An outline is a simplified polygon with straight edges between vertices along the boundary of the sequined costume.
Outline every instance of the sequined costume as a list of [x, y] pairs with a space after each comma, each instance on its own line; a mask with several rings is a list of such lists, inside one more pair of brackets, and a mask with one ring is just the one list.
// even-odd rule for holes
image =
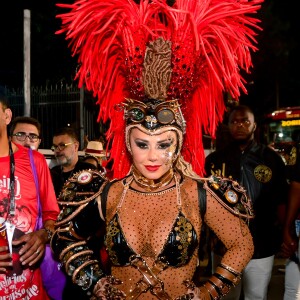
[[[118, 286], [128, 295], [139, 285], [148, 292], [135, 291], [141, 295], [137, 299], [165, 299], [154, 296], [148, 285], [143, 281], [143, 277], [138, 270], [139, 264], [147, 264], [152, 271], [157, 273], [158, 282], [153, 286], [159, 290], [163, 281], [165, 292], [173, 299], [188, 292], [184, 282], [192, 280], [198, 261], [198, 251], [202, 222], [199, 205], [197, 181], [184, 176], [182, 178], [177, 174], [179, 180], [178, 184], [162, 191], [156, 192], [142, 192], [132, 189], [128, 184], [132, 180], [132, 176], [109, 184], [101, 174], [95, 171], [84, 171], [75, 175], [64, 188], [59, 200], [62, 210], [57, 223], [58, 228], [51, 242], [53, 249], [59, 253], [68, 273], [73, 276], [73, 280], [89, 292], [96, 282], [105, 275], [101, 270], [101, 264], [93, 258], [93, 253], [85, 240], [93, 235], [105, 225], [102, 219], [105, 214], [106, 234], [106, 245], [112, 266], [111, 274], [125, 283]], [[228, 250], [222, 262], [225, 266], [229, 266], [237, 274], [241, 272], [252, 255], [253, 251], [253, 246], [246, 223], [241, 219], [236, 217], [223, 206], [220, 198], [215, 197], [205, 182], [204, 188], [208, 190], [206, 204], [205, 221], [224, 243]]]
[[[199, 211], [197, 185], [195, 181], [185, 177], [180, 185], [180, 196], [178, 200], [176, 186], [160, 192], [144, 193], [129, 188], [122, 204], [120, 197], [124, 189], [124, 183], [120, 181], [114, 184], [111, 188], [108, 195], [107, 212], [108, 232], [107, 245], [113, 263], [112, 274], [123, 281], [125, 291], [133, 290], [137, 281], [142, 277], [134, 267], [120, 268], [126, 252], [126, 246], [118, 250], [117, 240], [124, 240], [129, 248], [131, 260], [140, 255], [153, 270], [157, 264], [163, 263], [165, 269], [159, 273], [158, 277], [164, 282], [165, 290], [172, 299], [186, 293], [186, 287], [182, 284], [186, 280], [191, 280], [197, 266], [200, 231], [202, 222]], [[252, 244], [248, 237], [248, 229], [246, 224], [240, 225], [240, 220], [236, 218], [221, 205], [212, 195], [208, 193], [205, 221], [226, 244], [229, 249], [222, 263], [232, 267], [235, 271], [240, 272], [245, 267], [245, 263], [250, 259], [249, 255], [253, 249]], [[158, 299], [149, 293], [142, 294], [139, 299]], [[114, 239], [116, 233], [121, 236], [123, 232], [123, 239]], [[123, 265], [130, 265], [128, 261], [123, 261]], [[134, 237], [131, 232], [135, 232]], [[237, 262], [236, 256], [239, 258]]]
[[[74, 283], [82, 287], [92, 299], [171, 299], [175, 300], [194, 299], [220, 299], [239, 282], [241, 272], [253, 254], [253, 242], [245, 219], [253, 218], [251, 203], [244, 188], [232, 180], [216, 177], [200, 178], [203, 174], [204, 153], [202, 142], [202, 129], [215, 137], [216, 126], [221, 119], [225, 108], [223, 96], [224, 91], [230, 93], [233, 99], [237, 99], [241, 89], [245, 90], [240, 69], [248, 71], [251, 64], [250, 50], [256, 51], [254, 35], [258, 20], [251, 15], [259, 9], [262, 0], [247, 1], [223, 0], [113, 0], [109, 1], [95, 0], [77, 1], [73, 4], [59, 4], [71, 10], [59, 16], [64, 23], [59, 33], [65, 33], [79, 62], [77, 76], [80, 86], [84, 86], [97, 97], [100, 106], [99, 120], [111, 122], [107, 134], [113, 178], [117, 181], [110, 182], [96, 171], [84, 171], [73, 176], [65, 185], [59, 198], [61, 210], [51, 242], [52, 249], [59, 257]], [[198, 263], [198, 250], [203, 220], [226, 245], [227, 251], [215, 273], [201, 287], [196, 287], [192, 279]], [[103, 235], [111, 266], [108, 273], [93, 248], [95, 236], [101, 242]]]

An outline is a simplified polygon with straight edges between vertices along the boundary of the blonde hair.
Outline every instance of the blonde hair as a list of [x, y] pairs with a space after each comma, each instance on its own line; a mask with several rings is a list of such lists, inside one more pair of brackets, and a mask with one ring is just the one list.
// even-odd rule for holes
[[183, 157], [179, 154], [178, 158], [175, 163], [174, 168], [180, 173], [181, 173], [186, 176], [192, 179], [198, 180], [202, 178], [194, 172], [190, 163], [186, 162]]

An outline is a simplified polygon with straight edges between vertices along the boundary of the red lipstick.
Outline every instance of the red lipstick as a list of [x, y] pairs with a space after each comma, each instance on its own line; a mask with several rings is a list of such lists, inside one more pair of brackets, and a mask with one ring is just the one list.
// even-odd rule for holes
[[157, 171], [160, 167], [160, 165], [145, 165], [145, 167], [148, 171], [153, 172]]

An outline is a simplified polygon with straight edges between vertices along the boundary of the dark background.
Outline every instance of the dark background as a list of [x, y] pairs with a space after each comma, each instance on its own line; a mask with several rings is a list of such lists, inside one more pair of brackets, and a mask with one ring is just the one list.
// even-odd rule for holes
[[[290, 0], [269, 0], [264, 3], [262, 9], [259, 13], [259, 17], [262, 21], [263, 31], [258, 34], [258, 45], [259, 51], [253, 54], [253, 68], [250, 75], [246, 75], [248, 95], [242, 95], [240, 102], [249, 105], [258, 116], [282, 106], [300, 106], [300, 100], [299, 94], [300, 80], [299, 69], [300, 65], [299, 24], [298, 12], [295, 7], [295, 3]], [[31, 36], [32, 40], [31, 49], [31, 80], [32, 86], [51, 84], [71, 83], [76, 70], [76, 60], [71, 55], [63, 36], [54, 34], [60, 27], [60, 21], [54, 16], [65, 11], [54, 6], [57, 1], [48, 0], [22, 1], [11, 0], [1, 9], [0, 30], [1, 47], [0, 52], [0, 85], [11, 87], [23, 87], [23, 8], [31, 8]], [[73, 3], [69, 0], [60, 1], [60, 3]]]

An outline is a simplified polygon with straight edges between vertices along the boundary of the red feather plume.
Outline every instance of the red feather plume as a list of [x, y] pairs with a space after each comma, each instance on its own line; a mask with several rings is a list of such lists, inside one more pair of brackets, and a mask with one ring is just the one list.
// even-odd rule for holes
[[111, 146], [110, 153], [114, 162], [113, 175], [116, 179], [126, 175], [130, 167], [129, 157], [125, 147], [125, 123], [122, 112], [115, 109], [116, 105], [122, 102], [126, 96], [141, 101], [145, 98], [141, 79], [144, 56], [147, 43], [161, 37], [172, 42], [172, 77], [167, 99], [179, 99], [187, 125], [187, 129], [182, 152], [185, 159], [192, 164], [194, 171], [200, 175], [203, 175], [204, 153], [202, 142], [202, 133], [208, 133], [214, 138], [217, 124], [222, 121], [225, 108], [224, 93], [228, 92], [233, 99], [238, 99], [241, 90], [246, 93], [243, 79], [240, 73], [241, 68], [249, 73], [251, 66], [251, 51], [256, 51], [256, 32], [261, 29], [258, 25], [259, 21], [255, 16], [263, 0], [177, 0], [171, 8], [165, 0], [142, 1], [138, 4], [132, 0], [78, 0], [73, 5], [58, 4], [58, 6], [69, 9], [67, 13], [58, 15], [62, 20], [62, 29], [57, 32], [66, 34], [66, 39], [69, 40], [73, 55], [78, 57], [80, 67], [76, 77], [79, 81], [79, 86], [84, 86], [96, 96], [100, 108], [98, 120], [106, 121], [110, 120], [110, 128], [106, 136]]

